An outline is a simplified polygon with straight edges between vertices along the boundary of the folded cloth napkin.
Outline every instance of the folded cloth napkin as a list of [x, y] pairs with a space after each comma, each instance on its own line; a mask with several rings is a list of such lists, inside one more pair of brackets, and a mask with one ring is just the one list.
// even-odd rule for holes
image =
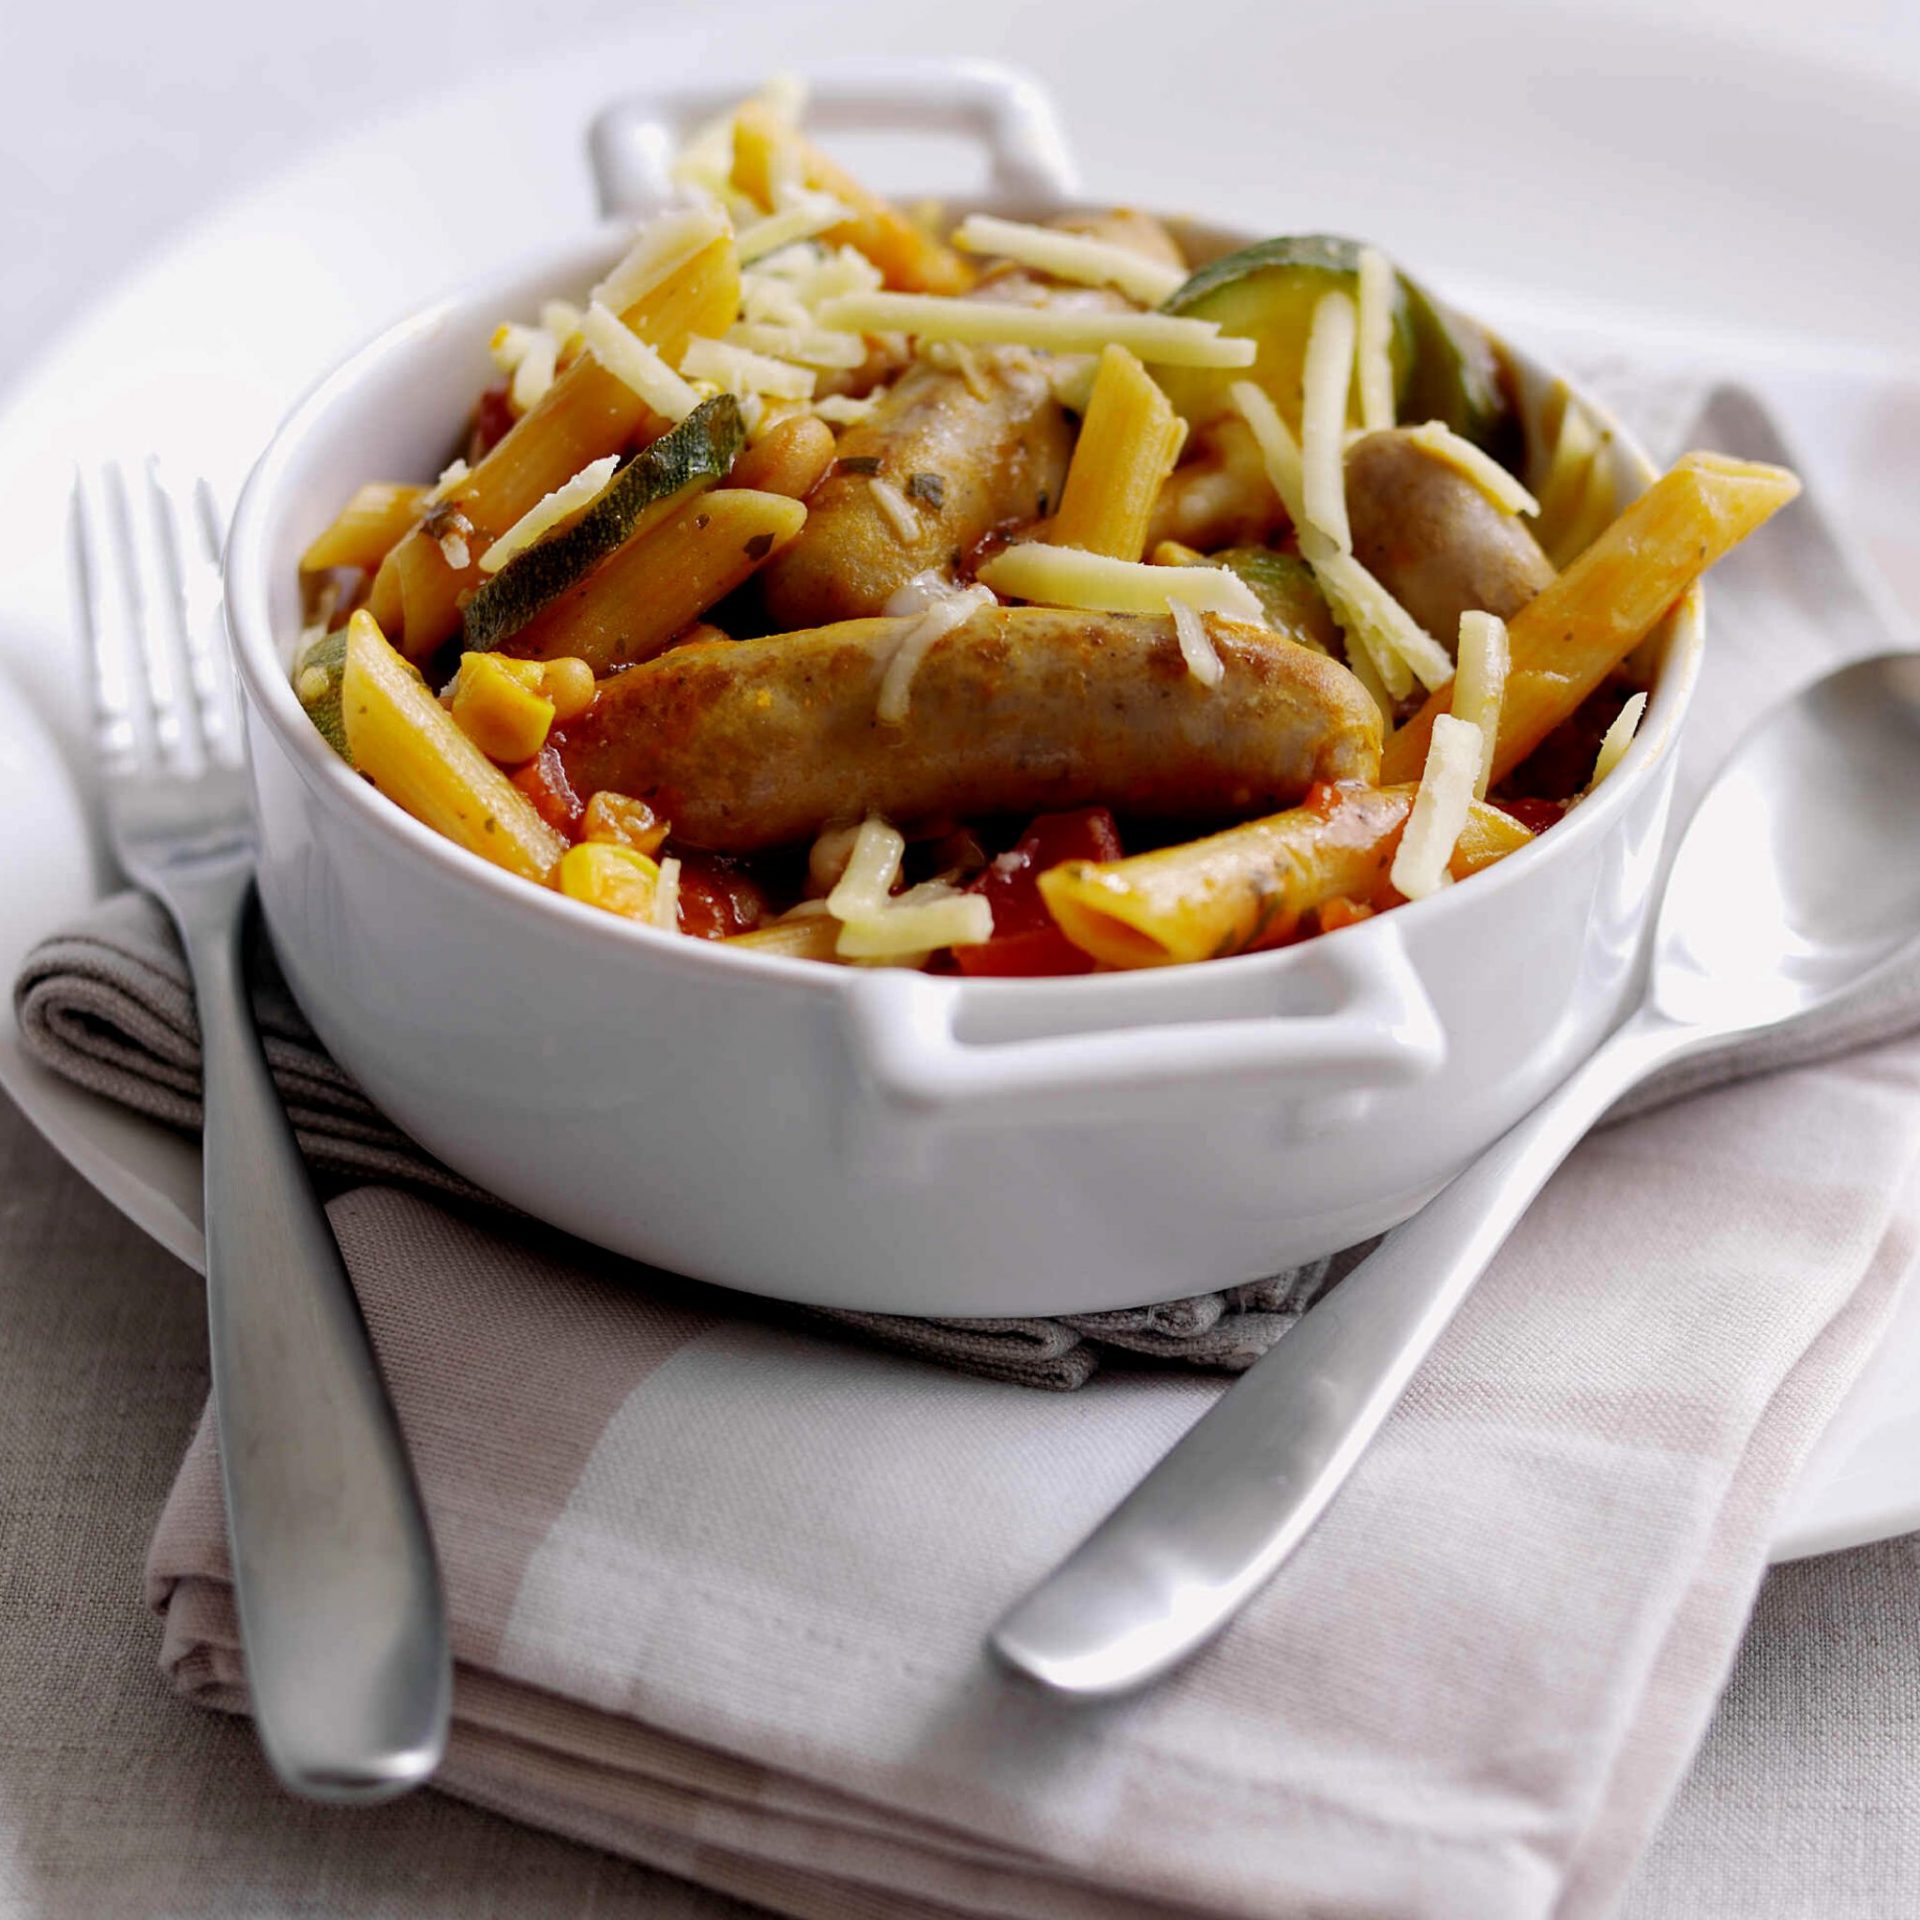
[[[445, 1565], [459, 1667], [447, 1789], [793, 1914], [1590, 1916], [1606, 1912], [1702, 1730], [1764, 1560], [1773, 1510], [1888, 1316], [1920, 1235], [1920, 1042], [1853, 1052], [1671, 1105], [1696, 1084], [1857, 1047], [1920, 1022], [1920, 976], [1826, 1022], [1648, 1091], [1635, 1118], [1587, 1141], [1537, 1203], [1309, 1543], [1221, 1641], [1140, 1699], [1072, 1708], [999, 1674], [982, 1655], [983, 1628], [1077, 1539], [1222, 1390], [1198, 1371], [1109, 1371], [1066, 1399], [926, 1370], [899, 1354], [833, 1348], [782, 1317], [746, 1318], [730, 1298], [620, 1266], [514, 1218], [448, 1210], [416, 1192], [362, 1186], [329, 1208], [411, 1442]], [[1818, 619], [1818, 573], [1771, 533], [1729, 568], [1694, 722], [1681, 806], [1756, 711], [1836, 659], [1887, 644], [1856, 621]], [[148, 1575], [175, 1684], [213, 1705], [245, 1707], [210, 1428], [202, 1425], [156, 1534]], [[21, 997], [22, 1020], [71, 1033], [53, 971]], [[1187, 1339], [1204, 1307], [1159, 1329]]]

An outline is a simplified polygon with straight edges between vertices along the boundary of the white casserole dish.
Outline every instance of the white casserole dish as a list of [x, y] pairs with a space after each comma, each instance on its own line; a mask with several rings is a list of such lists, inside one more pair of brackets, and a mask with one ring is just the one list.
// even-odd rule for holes
[[[1619, 1017], [1629, 993], [1704, 628], [1699, 595], [1684, 600], [1653, 641], [1658, 678], [1640, 734], [1614, 776], [1540, 842], [1458, 888], [1294, 948], [1144, 973], [1017, 981], [833, 968], [659, 933], [536, 888], [478, 861], [404, 815], [334, 757], [295, 700], [287, 668], [299, 624], [298, 553], [362, 479], [431, 473], [488, 372], [486, 341], [496, 320], [589, 284], [619, 250], [626, 225], [473, 286], [382, 335], [322, 382], [286, 421], [250, 477], [229, 538], [226, 603], [246, 693], [265, 915], [291, 986], [324, 1042], [394, 1120], [447, 1163], [531, 1214], [620, 1252], [717, 1283], [817, 1304], [946, 1317], [1095, 1311], [1243, 1282], [1325, 1254], [1402, 1220], [1559, 1080]], [[994, 191], [953, 203], [1034, 219], [1080, 204], [1050, 114], [1030, 85], [992, 68], [865, 70], [817, 86], [814, 117], [830, 126], [942, 126], [976, 133], [989, 148]], [[593, 135], [604, 197], [617, 208], [658, 192], [667, 131], [714, 104], [685, 100], [617, 109]], [[1583, 398], [1605, 427], [1622, 504], [1653, 476], [1630, 436]], [[1537, 413], [1556, 376], [1515, 352], [1523, 411]], [[1201, 257], [1263, 237], [1179, 222]]]

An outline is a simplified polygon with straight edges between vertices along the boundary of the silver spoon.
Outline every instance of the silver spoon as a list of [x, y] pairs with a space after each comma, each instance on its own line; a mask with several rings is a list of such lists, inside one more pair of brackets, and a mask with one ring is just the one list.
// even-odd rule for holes
[[1691, 822], [1665, 887], [1644, 1000], [1624, 1025], [1559, 1088], [1360, 1265], [1234, 1386], [1052, 1576], [1008, 1612], [991, 1637], [1002, 1659], [1057, 1692], [1090, 1698], [1122, 1693], [1155, 1677], [1206, 1642], [1280, 1567], [1328, 1505], [1456, 1311], [1555, 1169], [1623, 1093], [1674, 1060], [1804, 1018], [1877, 983], [1920, 951], [1920, 652], [1861, 660], [1816, 682], [1761, 721], [1723, 768]]

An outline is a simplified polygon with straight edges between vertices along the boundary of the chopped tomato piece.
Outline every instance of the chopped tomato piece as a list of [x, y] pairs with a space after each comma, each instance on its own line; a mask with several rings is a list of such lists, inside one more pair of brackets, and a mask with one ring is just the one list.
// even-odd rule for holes
[[1032, 977], [1080, 974], [1093, 970], [1093, 958], [1073, 944], [1056, 926], [996, 937], [982, 945], [953, 948], [953, 962], [960, 973], [974, 977]]
[[570, 840], [577, 839], [585, 807], [570, 785], [558, 751], [550, 743], [534, 758], [510, 776], [512, 784], [526, 796], [545, 822]]
[[1565, 817], [1568, 805], [1565, 801], [1531, 797], [1520, 797], [1494, 802], [1498, 807], [1535, 834], [1542, 833]]
[[476, 464], [500, 442], [516, 422], [508, 398], [508, 385], [503, 382], [484, 391], [475, 409], [466, 456], [470, 464]]
[[678, 903], [680, 931], [695, 937], [718, 940], [755, 929], [766, 916], [768, 901], [760, 887], [744, 873], [716, 857], [690, 853], [681, 855]]
[[984, 895], [992, 905], [995, 937], [984, 945], [954, 949], [954, 961], [962, 973], [975, 976], [1033, 976], [1088, 972], [1094, 965], [1092, 958], [1073, 945], [1056, 927], [1037, 888], [1040, 874], [1068, 860], [1110, 861], [1122, 856], [1122, 844], [1111, 811], [1101, 806], [1035, 817], [1014, 848], [993, 860], [968, 890]]

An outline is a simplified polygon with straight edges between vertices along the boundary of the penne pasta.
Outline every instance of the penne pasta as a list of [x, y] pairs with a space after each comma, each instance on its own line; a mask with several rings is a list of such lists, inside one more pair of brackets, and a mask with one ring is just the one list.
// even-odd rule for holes
[[530, 802], [459, 727], [412, 668], [388, 643], [376, 620], [364, 610], [354, 613], [348, 627], [342, 689], [342, 719], [349, 758], [385, 795], [424, 824], [491, 863], [543, 883], [566, 851], [566, 841], [543, 821]]
[[[1381, 895], [1418, 790], [1407, 785], [1383, 789], [1354, 785], [1321, 789], [1303, 806], [1196, 841], [1113, 862], [1068, 862], [1040, 875], [1039, 888], [1048, 910], [1070, 941], [1104, 965], [1127, 969], [1200, 961], [1284, 941], [1298, 933], [1308, 915], [1334, 899], [1370, 904]], [[1450, 870], [1460, 879], [1524, 846], [1533, 837], [1524, 825], [1496, 808], [1475, 801], [1454, 849]]]
[[1137, 357], [1123, 347], [1109, 344], [1102, 352], [1090, 399], [1049, 538], [1055, 543], [1130, 562], [1141, 560], [1155, 502], [1178, 457], [1187, 429]]
[[[587, 353], [560, 375], [542, 398], [448, 495], [444, 510], [461, 516], [470, 558], [465, 566], [452, 565], [434, 530], [433, 515], [402, 538], [386, 556], [373, 583], [369, 608], [410, 659], [424, 659], [459, 627], [459, 596], [477, 583], [475, 556], [546, 496], [596, 459], [616, 451], [645, 429], [651, 438], [668, 426], [626, 382]], [[739, 301], [739, 274], [732, 239], [724, 233], [667, 273], [619, 317], [660, 358], [677, 363], [694, 336], [719, 336], [733, 323]]]
[[782, 184], [829, 195], [849, 210], [847, 219], [825, 228], [821, 236], [830, 246], [851, 245], [875, 264], [888, 286], [914, 292], [957, 293], [971, 284], [972, 274], [960, 256], [870, 191], [795, 130], [793, 124], [760, 102], [751, 102], [734, 117], [732, 185], [771, 213], [777, 212]]
[[331, 524], [308, 546], [300, 561], [301, 572], [322, 572], [340, 567], [374, 572], [392, 548], [418, 520], [432, 488], [402, 483], [371, 483], [359, 487]]
[[515, 655], [542, 660], [572, 654], [586, 660], [597, 673], [653, 657], [797, 534], [807, 519], [805, 506], [783, 495], [741, 488], [720, 488], [698, 494], [659, 524], [624, 545], [574, 589], [563, 594], [503, 644]]
[[[1509, 621], [1509, 665], [1490, 777], [1496, 784], [1571, 715], [1631, 653], [1701, 574], [1799, 493], [1799, 482], [1785, 469], [1703, 453], [1687, 454], [1602, 532], [1571, 566], [1530, 601]], [[1454, 685], [1449, 681], [1387, 742], [1382, 779], [1391, 782], [1418, 778], [1436, 717], [1451, 710]]]

